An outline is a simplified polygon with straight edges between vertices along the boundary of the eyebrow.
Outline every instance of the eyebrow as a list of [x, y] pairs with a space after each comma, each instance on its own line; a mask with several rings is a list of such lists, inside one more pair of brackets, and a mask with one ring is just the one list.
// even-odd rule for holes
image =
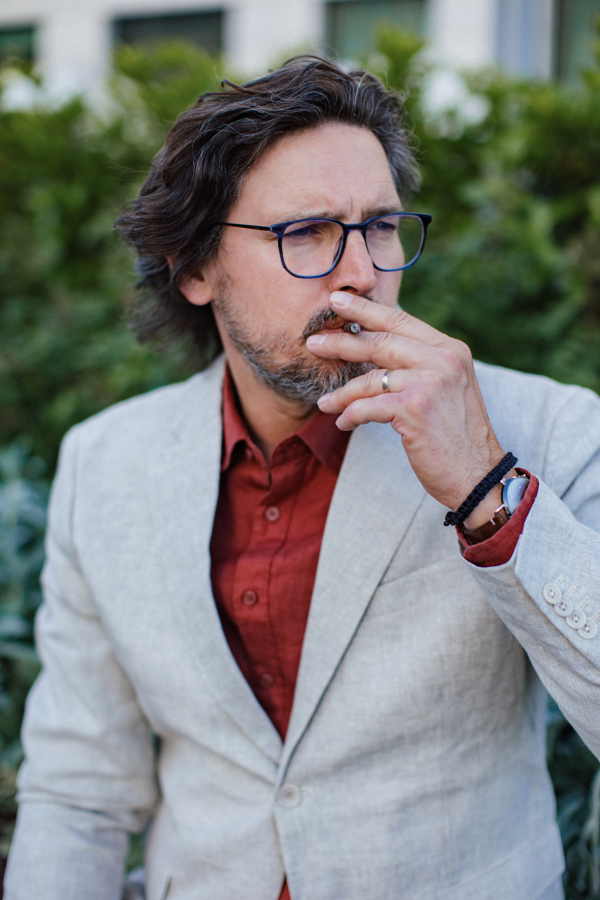
[[[287, 214], [285, 218], [276, 219], [274, 223], [292, 221], [304, 219], [336, 219], [344, 222], [343, 214], [332, 210], [322, 210], [316, 214], [313, 209], [310, 210], [298, 210]], [[405, 211], [395, 205], [391, 206], [387, 205], [374, 208], [367, 213], [362, 221], [375, 217], [384, 216]]]

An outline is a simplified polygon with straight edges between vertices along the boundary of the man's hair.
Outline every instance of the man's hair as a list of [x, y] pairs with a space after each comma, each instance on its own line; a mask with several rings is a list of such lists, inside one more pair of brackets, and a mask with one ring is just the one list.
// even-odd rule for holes
[[298, 56], [259, 79], [240, 85], [223, 81], [223, 91], [204, 93], [192, 107], [180, 115], [155, 159], [133, 208], [116, 221], [124, 240], [137, 252], [141, 294], [132, 316], [132, 327], [141, 341], [159, 337], [166, 345], [190, 333], [203, 363], [207, 364], [222, 348], [211, 306], [195, 306], [186, 300], [177, 286], [196, 274], [216, 255], [223, 230], [218, 223], [225, 221], [238, 196], [246, 174], [279, 138], [334, 122], [366, 127], [378, 138], [386, 154], [397, 191], [404, 202], [419, 182], [410, 140], [404, 128], [402, 100], [398, 94], [386, 88], [377, 77], [361, 69], [346, 71], [334, 61], [316, 56]]

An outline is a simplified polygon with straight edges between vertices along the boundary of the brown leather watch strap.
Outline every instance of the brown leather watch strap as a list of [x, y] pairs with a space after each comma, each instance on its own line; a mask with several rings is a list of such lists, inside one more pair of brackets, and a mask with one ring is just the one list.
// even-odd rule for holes
[[509, 521], [509, 516], [505, 507], [501, 506], [490, 520], [486, 521], [480, 526], [470, 530], [462, 526], [458, 526], [458, 529], [464, 538], [468, 545], [473, 545], [479, 543], [491, 537], [504, 525]]

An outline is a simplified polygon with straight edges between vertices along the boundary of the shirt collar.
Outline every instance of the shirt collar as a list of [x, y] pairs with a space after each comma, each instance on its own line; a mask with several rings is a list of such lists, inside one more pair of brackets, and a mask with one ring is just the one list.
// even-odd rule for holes
[[[335, 424], [336, 416], [320, 413], [291, 436], [280, 443], [274, 451], [273, 456], [277, 455], [277, 450], [300, 439], [319, 461], [337, 475], [341, 467], [351, 432], [341, 432]], [[233, 452], [238, 444], [243, 443], [252, 453], [257, 462], [267, 465], [262, 453], [250, 436], [240, 410], [236, 389], [228, 367], [226, 367], [223, 388], [223, 452], [221, 471], [226, 471], [231, 465]]]

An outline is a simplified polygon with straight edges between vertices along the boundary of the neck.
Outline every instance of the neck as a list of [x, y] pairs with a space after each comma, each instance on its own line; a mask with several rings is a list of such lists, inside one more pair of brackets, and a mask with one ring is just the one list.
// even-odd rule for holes
[[243, 416], [251, 436], [268, 461], [274, 449], [281, 441], [290, 436], [319, 413], [318, 407], [294, 402], [281, 397], [259, 380], [246, 360], [237, 354], [227, 353], [227, 363], [236, 388]]

